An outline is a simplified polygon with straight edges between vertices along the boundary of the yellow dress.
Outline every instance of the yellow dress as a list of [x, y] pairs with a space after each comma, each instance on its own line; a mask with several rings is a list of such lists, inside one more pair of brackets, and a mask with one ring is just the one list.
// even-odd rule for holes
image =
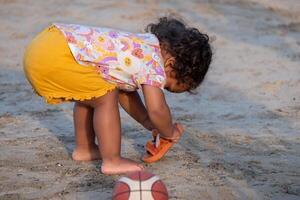
[[25, 51], [23, 63], [25, 75], [37, 94], [45, 98], [46, 102], [50, 104], [54, 104], [61, 103], [65, 101], [82, 101], [102, 96], [116, 88], [116, 84], [105, 81], [99, 74], [94, 66], [83, 66], [77, 63], [72, 54], [68, 46], [68, 44], [64, 36], [59, 29], [52, 25], [44, 30], [36, 36], [28, 46]]

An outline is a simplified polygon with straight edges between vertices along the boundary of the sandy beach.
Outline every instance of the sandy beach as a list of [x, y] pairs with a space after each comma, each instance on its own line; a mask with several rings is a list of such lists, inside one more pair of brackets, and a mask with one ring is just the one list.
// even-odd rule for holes
[[[204, 82], [197, 90], [197, 94], [173, 94], [166, 92], [166, 97], [174, 118], [185, 125], [186, 131], [179, 143], [158, 163], [146, 165], [148, 171], [158, 175], [165, 183], [169, 192], [170, 200], [222, 200], [255, 199], [296, 200], [300, 199], [300, 6], [300, 0], [189, 0], [185, 1], [175, 0], [132, 0], [128, 1], [64, 0], [0, 0], [0, 196], [0, 200], [27, 199], [93, 199], [110, 200], [115, 182], [121, 176], [105, 176], [98, 171], [101, 161], [91, 162], [76, 162], [71, 159], [71, 154], [74, 147], [74, 137], [72, 117], [73, 103], [68, 103], [54, 106], [45, 104], [41, 98], [35, 95], [23, 74], [22, 59], [25, 48], [32, 38], [44, 28], [53, 22], [60, 22], [111, 27], [134, 32], [142, 32], [147, 24], [157, 21], [158, 17], [170, 14], [183, 18], [187, 23], [200, 29], [211, 37], [214, 54], [213, 62]], [[122, 155], [139, 162], [144, 150], [143, 144], [150, 138], [150, 134], [121, 110], [122, 130]]]

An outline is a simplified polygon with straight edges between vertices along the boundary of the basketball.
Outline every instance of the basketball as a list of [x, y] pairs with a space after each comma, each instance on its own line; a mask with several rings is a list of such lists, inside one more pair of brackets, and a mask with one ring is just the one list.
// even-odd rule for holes
[[142, 172], [134, 172], [130, 173], [123, 177], [122, 177], [117, 181], [113, 190], [113, 195], [112, 200], [168, 200], [168, 194], [167, 189], [163, 182], [161, 181], [159, 177], [151, 173], [144, 171], [140, 171]]

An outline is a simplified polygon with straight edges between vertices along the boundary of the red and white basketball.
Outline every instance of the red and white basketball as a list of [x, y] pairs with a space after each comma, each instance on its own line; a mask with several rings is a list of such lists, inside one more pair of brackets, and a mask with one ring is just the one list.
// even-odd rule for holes
[[167, 189], [163, 182], [161, 181], [159, 177], [151, 173], [144, 171], [140, 171], [142, 172], [136, 172], [130, 173], [123, 177], [119, 179], [116, 183], [113, 191], [113, 195], [112, 200], [168, 200], [168, 194]]

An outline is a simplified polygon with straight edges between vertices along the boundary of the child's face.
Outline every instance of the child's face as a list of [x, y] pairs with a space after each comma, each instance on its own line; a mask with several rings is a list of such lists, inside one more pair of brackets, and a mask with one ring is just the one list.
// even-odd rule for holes
[[187, 84], [177, 82], [179, 81], [175, 78], [176, 76], [175, 72], [172, 67], [172, 66], [170, 59], [165, 63], [166, 82], [166, 83], [164, 88], [169, 91], [172, 92], [177, 93], [181, 93], [187, 91], [189, 89], [189, 85]]
[[172, 67], [173, 66], [175, 62], [175, 58], [173, 57], [162, 48], [162, 56], [164, 61], [164, 65], [166, 76], [166, 83], [164, 88], [169, 91], [172, 92], [177, 93], [181, 93], [186, 91], [190, 88], [189, 87], [187, 84], [179, 83], [175, 77], [175, 72]]
[[167, 82], [165, 86], [165, 89], [169, 91], [170, 92], [176, 93], [180, 93], [184, 92], [188, 90], [188, 85], [182, 83], [178, 83], [178, 82], [175, 78], [171, 77], [168, 77], [167, 75]]

